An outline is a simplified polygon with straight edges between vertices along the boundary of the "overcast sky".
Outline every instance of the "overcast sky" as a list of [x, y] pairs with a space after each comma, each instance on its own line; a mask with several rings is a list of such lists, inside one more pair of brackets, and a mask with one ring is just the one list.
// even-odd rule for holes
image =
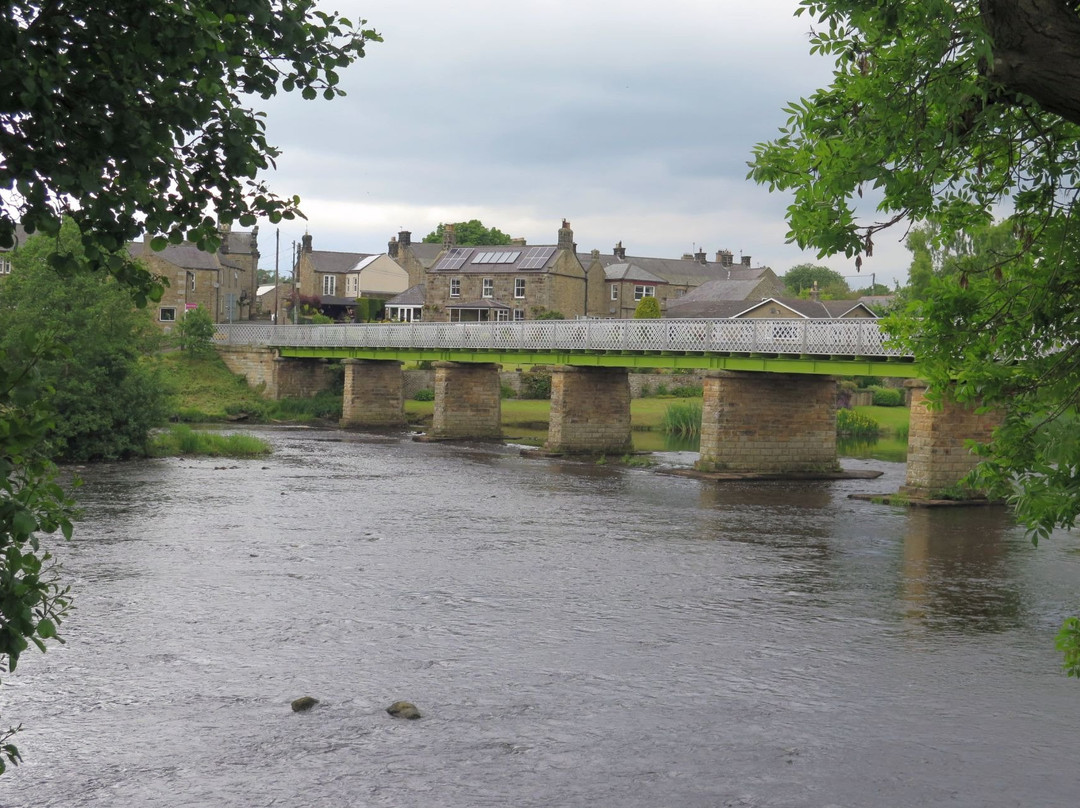
[[[630, 256], [677, 257], [702, 247], [712, 258], [721, 247], [782, 272], [803, 261], [823, 263], [845, 275], [856, 275], [853, 263], [842, 257], [821, 260], [785, 242], [787, 195], [773, 194], [745, 179], [753, 144], [773, 138], [784, 120], [783, 105], [829, 83], [830, 61], [808, 55], [808, 18], [795, 18], [796, 0], [542, 0], [327, 0], [323, 5], [367, 22], [385, 37], [341, 78], [347, 96], [328, 103], [284, 94], [266, 105], [270, 141], [284, 151], [268, 183], [279, 194], [299, 194], [308, 221], [281, 225], [281, 267], [287, 267], [291, 243], [310, 231], [315, 249], [376, 253], [385, 251], [389, 238], [404, 228], [418, 241], [440, 223], [477, 218], [531, 244], [554, 244], [562, 218], [570, 221], [580, 250], [608, 251], [620, 240]], [[852, 286], [906, 279], [909, 258], [899, 232], [884, 235]], [[274, 227], [261, 223], [262, 266], [274, 267]]]

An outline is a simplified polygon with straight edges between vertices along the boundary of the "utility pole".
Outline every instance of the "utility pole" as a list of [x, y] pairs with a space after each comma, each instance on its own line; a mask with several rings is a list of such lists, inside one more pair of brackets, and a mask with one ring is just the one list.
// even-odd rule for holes
[[275, 287], [274, 304], [272, 322], [276, 325], [278, 320], [279, 306], [279, 265], [280, 243], [280, 228], [277, 228], [275, 242], [275, 266], [274, 283]]

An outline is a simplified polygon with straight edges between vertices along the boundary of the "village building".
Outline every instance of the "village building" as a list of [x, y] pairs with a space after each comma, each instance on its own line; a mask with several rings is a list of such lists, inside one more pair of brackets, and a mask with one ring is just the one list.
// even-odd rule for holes
[[385, 301], [409, 288], [409, 273], [387, 254], [377, 254], [313, 250], [311, 234], [305, 234], [302, 240], [296, 266], [297, 290], [302, 299], [317, 299], [319, 312], [336, 320], [354, 320], [362, 298], [378, 302], [368, 310], [380, 309]]

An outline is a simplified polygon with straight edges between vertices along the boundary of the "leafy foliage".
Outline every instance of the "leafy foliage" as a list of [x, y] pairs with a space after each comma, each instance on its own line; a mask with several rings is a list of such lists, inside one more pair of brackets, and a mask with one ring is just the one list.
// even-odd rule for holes
[[634, 319], [660, 319], [661, 315], [659, 301], [654, 296], [644, 296], [637, 304], [634, 315]]
[[[47, 334], [24, 331], [8, 337], [0, 348], [0, 533], [0, 672], [15, 670], [20, 656], [32, 644], [44, 652], [46, 641], [62, 641], [57, 630], [69, 607], [68, 589], [60, 583], [49, 551], [43, 546], [42, 536], [58, 532], [70, 539], [75, 505], [56, 482], [55, 468], [42, 449], [54, 422], [43, 397], [49, 392], [38, 370], [43, 363], [63, 360], [65, 349], [51, 342]], [[9, 742], [17, 727], [0, 732], [0, 773], [20, 760], [17, 747]]]
[[[787, 214], [790, 239], [823, 255], [841, 253], [854, 258], [857, 269], [872, 254], [875, 236], [895, 223], [912, 222], [928, 226], [915, 245], [931, 257], [918, 265], [916, 299], [904, 314], [891, 315], [886, 324], [901, 345], [914, 352], [936, 396], [1003, 408], [1007, 414], [990, 445], [977, 448], [984, 461], [967, 482], [1008, 499], [1036, 542], [1057, 527], [1073, 528], [1080, 513], [1080, 431], [1075, 428], [1080, 379], [1080, 230], [1080, 89], [1074, 77], [1080, 68], [1080, 6], [1059, 0], [801, 0], [798, 13], [815, 17], [810, 51], [834, 58], [833, 84], [787, 106], [788, 120], [775, 140], [755, 146], [750, 176], [773, 189], [794, 192]], [[995, 211], [1006, 213], [1004, 224], [994, 228]], [[944, 257], [935, 269], [934, 252]]]
[[213, 338], [215, 331], [215, 325], [212, 318], [203, 306], [199, 305], [196, 309], [186, 311], [176, 326], [176, 337], [179, 348], [192, 356], [201, 357], [207, 356], [213, 352]]
[[847, 282], [841, 274], [826, 267], [806, 263], [793, 266], [781, 279], [789, 293], [795, 296], [805, 295], [816, 286], [823, 299], [845, 299], [849, 297], [851, 292]]
[[877, 438], [880, 433], [880, 425], [873, 419], [867, 415], [855, 411], [851, 409], [841, 408], [836, 411], [836, 431], [838, 435], [849, 437], [866, 438]]
[[[277, 198], [257, 176], [272, 165], [278, 152], [266, 139], [263, 115], [244, 106], [244, 96], [272, 97], [279, 91], [298, 91], [306, 99], [339, 97], [339, 71], [365, 54], [365, 46], [380, 36], [337, 15], [318, 10], [315, 0], [237, 0], [231, 3], [130, 0], [52, 2], [14, 0], [0, 13], [0, 198], [0, 246], [11, 246], [18, 221], [30, 232], [56, 233], [65, 214], [79, 222], [86, 262], [131, 286], [140, 301], [160, 298], [160, 283], [119, 248], [143, 233], [158, 234], [151, 243], [155, 249], [187, 239], [208, 250], [219, 244], [218, 220], [251, 226], [260, 215], [274, 222], [298, 216], [298, 198]], [[80, 268], [73, 253], [57, 252], [52, 259], [55, 267], [71, 273]]]
[[[453, 228], [455, 244], [461, 246], [475, 246], [506, 245], [511, 243], [511, 237], [497, 228], [493, 227], [489, 228], [485, 227], [480, 220], [474, 219], [466, 222], [459, 222], [449, 225]], [[423, 238], [423, 243], [443, 243], [446, 233], [447, 224], [441, 222], [436, 229]]]
[[37, 369], [53, 390], [43, 400], [56, 415], [48, 436], [48, 451], [53, 457], [76, 461], [123, 458], [144, 453], [148, 432], [166, 419], [166, 393], [160, 376], [142, 357], [159, 343], [160, 335], [146, 311], [134, 308], [129, 293], [113, 278], [84, 271], [70, 276], [59, 274], [51, 259], [59, 250], [75, 256], [75, 261], [82, 261], [82, 244], [75, 224], [68, 220], [57, 237], [35, 236], [13, 254], [13, 269], [0, 288], [0, 347], [9, 348], [43, 330], [66, 349], [40, 360]]

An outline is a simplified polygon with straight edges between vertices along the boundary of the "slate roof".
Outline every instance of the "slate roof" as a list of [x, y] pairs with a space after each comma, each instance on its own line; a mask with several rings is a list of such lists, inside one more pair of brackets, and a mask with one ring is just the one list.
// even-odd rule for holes
[[411, 287], [394, 297], [386, 301], [386, 306], [424, 306], [426, 289], [425, 284], [418, 284]]
[[187, 269], [219, 270], [221, 265], [217, 253], [201, 251], [194, 243], [184, 242], [178, 245], [170, 244], [163, 250], [158, 253], [150, 249], [144, 240], [139, 242], [129, 242], [127, 246], [130, 255], [136, 259], [149, 255], [158, 257], [179, 267]]
[[408, 247], [415, 259], [421, 263], [425, 270], [429, 269], [433, 266], [444, 249], [442, 244], [418, 242], [416, 243], [410, 243]]
[[[535, 273], [544, 271], [555, 263], [559, 256], [558, 245], [491, 245], [493, 246], [453, 247], [449, 249], [470, 250], [465, 260], [459, 267], [451, 269], [440, 269], [435, 271], [453, 274], [478, 274]], [[512, 263], [474, 263], [475, 259], [485, 253], [515, 253], [520, 253]], [[536, 255], [540, 249], [546, 249], [551, 251], [544, 262], [538, 266], [532, 265], [524, 266], [530, 259], [530, 255]], [[438, 266], [437, 262], [431, 266]]]
[[312, 250], [307, 255], [315, 271], [325, 273], [345, 273], [352, 269], [360, 262], [370, 256], [370, 254], [353, 253], [349, 252], [319, 251]]
[[876, 316], [873, 311], [856, 300], [832, 301], [819, 301], [800, 299], [770, 297], [757, 300], [706, 298], [691, 299], [693, 292], [680, 299], [668, 301], [667, 318], [731, 318], [736, 317], [761, 305], [766, 302], [774, 302], [807, 319], [835, 319], [842, 318], [856, 308], [865, 308], [871, 315]]
[[633, 263], [618, 263], [605, 267], [605, 280], [610, 281], [639, 281], [651, 284], [668, 284], [666, 280], [645, 270]]
[[618, 264], [629, 264], [655, 276], [670, 284], [692, 286], [698, 286], [711, 280], [723, 279], [728, 280], [748, 280], [760, 278], [770, 269], [764, 266], [754, 267], [745, 267], [740, 264], [728, 267], [715, 262], [701, 263], [695, 259], [680, 258], [676, 259], [629, 256], [622, 258], [613, 254], [602, 254], [595, 258], [589, 253], [579, 253], [578, 257], [584, 267], [588, 267], [595, 261], [599, 261], [606, 271], [611, 267]]

